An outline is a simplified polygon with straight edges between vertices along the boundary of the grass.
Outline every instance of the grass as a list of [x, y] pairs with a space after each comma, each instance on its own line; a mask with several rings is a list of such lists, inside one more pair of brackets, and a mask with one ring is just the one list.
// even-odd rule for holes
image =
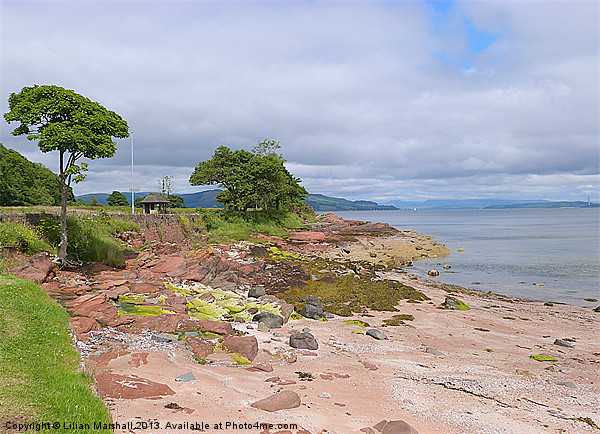
[[269, 236], [277, 236], [286, 239], [289, 235], [286, 229], [293, 230], [300, 230], [307, 227], [301, 217], [294, 213], [281, 211], [262, 211], [240, 212], [212, 209], [214, 210], [202, 210], [206, 229], [210, 232], [212, 240], [216, 242], [239, 241], [244, 241], [251, 240], [255, 242], [260, 242], [258, 238], [254, 234], [261, 234]]
[[[72, 346], [72, 341], [68, 331], [68, 315], [65, 310], [54, 302], [36, 285], [28, 281], [6, 276], [0, 276], [0, 426], [6, 429], [7, 423], [46, 422], [66, 422], [89, 423], [91, 427], [95, 423], [111, 423], [110, 413], [91, 389], [92, 379], [79, 371], [79, 354]], [[89, 432], [84, 430], [72, 429], [70, 433]], [[109, 430], [98, 430], [94, 432], [113, 432]], [[51, 432], [50, 428], [40, 432]]]

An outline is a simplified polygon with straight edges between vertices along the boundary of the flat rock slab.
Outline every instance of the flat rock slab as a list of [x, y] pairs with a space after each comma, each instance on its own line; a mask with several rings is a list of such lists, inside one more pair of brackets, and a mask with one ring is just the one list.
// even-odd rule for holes
[[140, 377], [133, 375], [123, 375], [115, 374], [109, 371], [98, 374], [95, 377], [98, 384], [98, 390], [102, 398], [110, 397], [111, 398], [133, 399], [146, 398], [153, 398], [176, 394], [171, 388], [164, 384], [159, 383]]
[[266, 411], [273, 412], [280, 410], [300, 407], [301, 403], [300, 395], [290, 390], [284, 390], [261, 400], [255, 402], [250, 405], [252, 407]]

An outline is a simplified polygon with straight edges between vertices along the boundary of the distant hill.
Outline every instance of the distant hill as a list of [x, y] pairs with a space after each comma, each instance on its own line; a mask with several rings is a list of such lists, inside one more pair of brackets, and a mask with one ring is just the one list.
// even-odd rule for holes
[[[330, 197], [319, 194], [314, 194], [308, 196], [304, 201], [317, 212], [337, 211], [348, 210], [392, 210], [397, 208], [389, 205], [380, 205], [375, 202], [358, 200], [359, 201], [351, 201], [341, 198]], [[223, 206], [215, 201], [215, 197], [222, 190], [218, 189], [214, 189], [196, 193], [178, 194], [184, 199], [186, 208], [220, 208]], [[107, 205], [107, 199], [110, 193], [92, 193], [78, 196], [78, 200], [90, 201], [93, 195], [102, 205]], [[136, 192], [135, 197], [144, 197], [151, 192]], [[131, 196], [131, 192], [121, 192], [130, 200]]]
[[317, 212], [332, 211], [361, 210], [391, 210], [398, 209], [394, 206], [390, 205], [380, 205], [375, 202], [358, 200], [359, 201], [351, 201], [341, 198], [330, 197], [320, 194], [310, 194], [304, 201]]
[[528, 201], [524, 200], [498, 199], [432, 199], [424, 201], [407, 201], [395, 200], [384, 203], [387, 205], [392, 205], [402, 209], [436, 210], [451, 209], [480, 209], [502, 205], [514, 205], [526, 203], [539, 203], [542, 201], [536, 200], [532, 200]]
[[[57, 206], [61, 204], [61, 190], [59, 176], [39, 163], [31, 162], [18, 152], [7, 148], [0, 144], [0, 206], [18, 206], [41, 205]], [[74, 200], [73, 192], [69, 188], [68, 200]]]
[[596, 207], [600, 207], [600, 204], [594, 203], [588, 204], [587, 202], [579, 201], [558, 201], [554, 202], [550, 201], [546, 201], [542, 202], [538, 202], [524, 203], [501, 205], [489, 206], [483, 209], [511, 209], [534, 208], [579, 208]]

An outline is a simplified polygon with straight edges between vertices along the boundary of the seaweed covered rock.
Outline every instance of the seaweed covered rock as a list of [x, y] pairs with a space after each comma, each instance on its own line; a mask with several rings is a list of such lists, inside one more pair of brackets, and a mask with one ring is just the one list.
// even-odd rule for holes
[[230, 337], [226, 337], [223, 342], [223, 346], [227, 351], [232, 353], [236, 353], [250, 361], [251, 363], [257, 355], [258, 351], [258, 343], [255, 337], [251, 336], [232, 336]]
[[445, 309], [458, 310], [470, 310], [469, 306], [460, 300], [456, 298], [447, 296], [449, 297], [446, 297], [444, 302], [442, 303], [441, 308]]

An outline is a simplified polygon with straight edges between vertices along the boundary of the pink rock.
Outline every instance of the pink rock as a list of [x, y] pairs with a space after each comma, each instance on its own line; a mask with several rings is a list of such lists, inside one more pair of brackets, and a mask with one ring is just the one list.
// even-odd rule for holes
[[212, 342], [203, 340], [195, 337], [187, 337], [186, 341], [191, 350], [197, 357], [201, 359], [205, 359], [208, 355], [213, 353], [215, 346]]
[[290, 390], [285, 390], [251, 404], [251, 407], [271, 412], [274, 412], [279, 410], [296, 408], [301, 405], [301, 400], [298, 394]]
[[54, 273], [54, 265], [45, 251], [25, 258], [18, 264], [10, 269], [10, 272], [17, 277], [24, 279], [30, 280], [38, 284], [45, 282], [50, 275]]
[[251, 366], [245, 369], [252, 372], [262, 371], [263, 372], [271, 372], [273, 371], [273, 367], [271, 365], [267, 364], [258, 363], [256, 364]]
[[374, 426], [375, 429], [383, 434], [419, 434], [412, 426], [401, 420], [391, 421], [383, 420]]
[[223, 348], [227, 349], [229, 353], [230, 352], [236, 353], [244, 357], [250, 361], [253, 361], [256, 356], [258, 352], [258, 342], [254, 336], [230, 336], [225, 338], [223, 342]]
[[93, 295], [88, 299], [79, 303], [75, 303], [72, 309], [74, 315], [91, 317], [95, 319], [102, 324], [107, 324], [112, 322], [117, 318], [118, 314], [116, 307], [107, 299], [106, 294], [98, 293], [96, 294], [88, 294], [76, 300], [80, 300], [88, 295]]
[[169, 395], [174, 395], [175, 393], [171, 388], [164, 384], [159, 383], [140, 377], [133, 375], [124, 375], [114, 374], [109, 371], [95, 375], [98, 386], [98, 391], [103, 398], [109, 397], [112, 398], [131, 399], [148, 398], [154, 398]]
[[201, 329], [203, 332], [220, 334], [221, 335], [228, 335], [233, 333], [233, 329], [230, 323], [226, 322], [222, 322], [206, 320], [199, 320], [201, 325]]
[[359, 362], [360, 363], [367, 369], [373, 371], [377, 370], [378, 368], [376, 364], [368, 360], [364, 359], [360, 359]]
[[152, 267], [152, 271], [156, 273], [163, 273], [167, 274], [173, 272], [182, 266], [185, 267], [185, 259], [177, 256], [165, 256], [167, 257], [160, 258], [160, 262]]
[[75, 333], [78, 337], [83, 334], [89, 332], [93, 330], [98, 330], [101, 328], [95, 319], [87, 317], [74, 317], [70, 319], [71, 323], [73, 327]]

